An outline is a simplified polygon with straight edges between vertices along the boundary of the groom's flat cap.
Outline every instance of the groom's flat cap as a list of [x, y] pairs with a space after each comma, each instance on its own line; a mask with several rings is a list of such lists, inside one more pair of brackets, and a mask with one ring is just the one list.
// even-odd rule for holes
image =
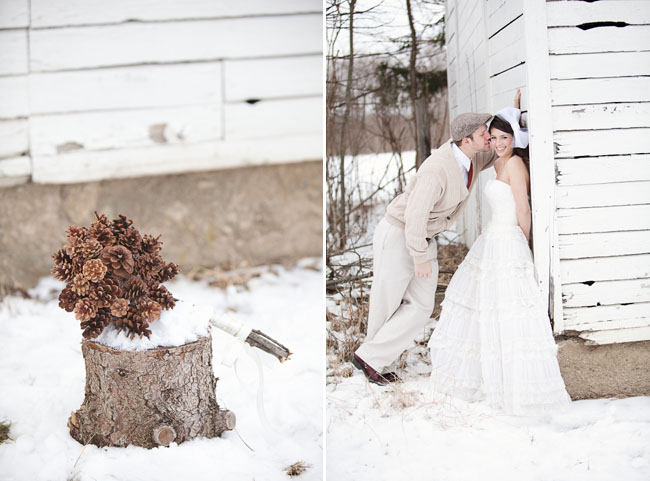
[[491, 114], [483, 113], [463, 113], [456, 117], [451, 124], [450, 129], [451, 136], [454, 141], [458, 141], [466, 137], [468, 137], [477, 129], [482, 125], [487, 123], [493, 116]]

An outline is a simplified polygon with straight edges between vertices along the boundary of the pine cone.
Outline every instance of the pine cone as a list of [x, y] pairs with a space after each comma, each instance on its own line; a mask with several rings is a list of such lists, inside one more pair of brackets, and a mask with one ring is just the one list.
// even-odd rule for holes
[[86, 321], [94, 317], [97, 313], [97, 307], [93, 301], [87, 298], [80, 298], [76, 303], [74, 308], [75, 318], [81, 321]]
[[156, 279], [160, 282], [166, 282], [174, 278], [180, 271], [179, 266], [173, 263], [168, 263], [160, 270], [156, 276]]
[[108, 219], [105, 214], [99, 214], [95, 212], [96, 221], [93, 222], [89, 231], [89, 235], [94, 238], [104, 246], [104, 247], [114, 245], [116, 241], [116, 238], [111, 230], [111, 223]]
[[132, 301], [136, 301], [137, 300], [148, 293], [148, 287], [144, 281], [137, 277], [131, 277], [126, 283], [124, 287], [124, 297]]
[[132, 221], [127, 219], [123, 214], [119, 214], [117, 219], [114, 219], [112, 223], [112, 230], [115, 235], [119, 237], [123, 235], [131, 225]]
[[139, 252], [141, 248], [142, 239], [140, 234], [138, 230], [131, 226], [126, 229], [123, 235], [121, 235], [119, 239], [119, 243], [124, 246], [131, 250], [131, 252]]
[[165, 286], [160, 286], [155, 288], [150, 291], [149, 296], [151, 300], [157, 302], [162, 308], [167, 310], [171, 309], [175, 306], [175, 302], [173, 297], [171, 293], [167, 290]]
[[140, 310], [140, 315], [146, 320], [150, 323], [160, 319], [162, 311], [162, 307], [157, 302], [153, 301], [147, 301], [141, 305]]
[[153, 236], [145, 234], [143, 238], [141, 248], [143, 252], [149, 254], [154, 255], [159, 253], [162, 247], [162, 243], [159, 236], [155, 238]]
[[51, 256], [55, 263], [55, 266], [61, 266], [67, 264], [71, 264], [72, 261], [68, 254], [66, 253], [64, 249], [59, 249], [58, 251]]
[[86, 321], [81, 322], [81, 326], [84, 330], [83, 335], [84, 338], [89, 339], [96, 338], [108, 325], [113, 320], [110, 312], [107, 308], [102, 308], [97, 310], [97, 314], [92, 318]]
[[146, 319], [140, 314], [140, 309], [134, 306], [130, 306], [126, 316], [115, 321], [116, 323], [122, 330], [126, 331], [128, 336], [133, 339], [136, 334], [141, 338], [143, 335], [149, 338], [151, 333], [152, 332], [148, 329], [149, 325]]
[[90, 238], [83, 244], [79, 250], [81, 255], [86, 259], [93, 259], [99, 256], [103, 248], [100, 242], [94, 238]]
[[82, 274], [78, 274], [74, 277], [71, 289], [79, 296], [86, 296], [89, 292], [90, 284], [88, 279]]
[[72, 263], [62, 263], [61, 265], [53, 267], [51, 271], [54, 277], [58, 280], [62, 281], [67, 282], [73, 279], [74, 275], [74, 267]]
[[106, 308], [111, 306], [113, 302], [122, 296], [122, 291], [120, 288], [119, 282], [109, 277], [105, 277], [101, 282], [91, 285], [89, 297], [93, 300], [98, 307]]
[[111, 222], [106, 215], [102, 213], [100, 215], [96, 210], [94, 213], [96, 220], [91, 224], [91, 228], [100, 225], [110, 228], [112, 224]]
[[105, 276], [107, 272], [107, 268], [105, 264], [99, 259], [93, 259], [84, 263], [83, 268], [83, 275], [89, 280], [96, 283], [102, 280]]
[[116, 239], [112, 232], [106, 227], [102, 226], [94, 230], [93, 233], [94, 238], [99, 242], [105, 247], [115, 245], [116, 243]]
[[134, 266], [134, 261], [131, 252], [126, 247], [119, 245], [104, 248], [101, 255], [102, 260], [112, 272], [114, 274], [119, 277], [128, 277], [133, 272]]
[[63, 309], [68, 312], [73, 312], [76, 303], [78, 299], [78, 295], [73, 291], [71, 287], [67, 286], [61, 292], [59, 296], [59, 306]]
[[86, 228], [75, 226], [77, 225], [70, 225], [66, 231], [66, 239], [70, 244], [83, 242], [87, 237], [87, 232]]
[[142, 277], [143, 279], [147, 279], [157, 274], [164, 266], [164, 262], [159, 255], [141, 254], [136, 261], [136, 265], [135, 267], [137, 271]]
[[110, 310], [111, 314], [116, 317], [122, 317], [126, 315], [128, 311], [129, 303], [127, 299], [119, 298], [111, 305]]

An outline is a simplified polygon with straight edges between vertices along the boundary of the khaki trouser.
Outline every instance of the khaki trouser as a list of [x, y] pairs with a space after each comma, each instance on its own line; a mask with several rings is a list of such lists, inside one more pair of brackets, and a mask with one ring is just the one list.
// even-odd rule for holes
[[408, 348], [427, 323], [434, 308], [438, 275], [437, 246], [435, 240], [430, 241], [429, 250], [432, 267], [432, 277], [427, 279], [415, 277], [413, 260], [406, 247], [404, 230], [391, 224], [384, 218], [379, 223], [373, 236], [373, 267], [374, 275], [371, 289], [367, 335], [365, 341], [355, 353], [379, 373], [387, 372], [403, 351]]

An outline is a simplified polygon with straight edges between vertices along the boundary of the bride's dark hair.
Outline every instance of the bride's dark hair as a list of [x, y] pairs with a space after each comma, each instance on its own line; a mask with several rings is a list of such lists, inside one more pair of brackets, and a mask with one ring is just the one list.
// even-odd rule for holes
[[[504, 120], [498, 116], [495, 116], [492, 121], [489, 128], [491, 133], [492, 128], [495, 128], [511, 135], [513, 135], [513, 143], [514, 141], [514, 132], [509, 122]], [[529, 152], [528, 147], [524, 148], [513, 148], [513, 154], [519, 156], [524, 162], [526, 167], [530, 172], [529, 161]]]

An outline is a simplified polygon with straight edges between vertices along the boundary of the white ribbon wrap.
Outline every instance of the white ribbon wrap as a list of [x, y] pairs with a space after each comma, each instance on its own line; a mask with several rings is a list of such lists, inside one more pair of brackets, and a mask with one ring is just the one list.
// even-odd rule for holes
[[258, 417], [264, 429], [263, 434], [267, 442], [271, 442], [270, 433], [276, 432], [271, 426], [266, 415], [264, 401], [264, 376], [262, 362], [258, 352], [244, 342], [252, 331], [252, 327], [231, 313], [215, 313], [210, 320], [211, 325], [222, 331], [226, 332], [238, 340], [231, 343], [228, 351], [224, 353], [221, 360], [221, 364], [229, 367], [233, 367], [237, 378], [242, 388], [248, 392], [247, 387], [239, 373], [238, 365], [242, 358], [241, 353], [245, 352], [248, 357], [254, 361], [257, 369], [257, 385], [256, 402]]
[[238, 319], [233, 315], [229, 313], [218, 314], [213, 315], [210, 320], [210, 323], [214, 326], [228, 333], [242, 341], [245, 341], [248, 336], [252, 331], [252, 327], [246, 323]]

